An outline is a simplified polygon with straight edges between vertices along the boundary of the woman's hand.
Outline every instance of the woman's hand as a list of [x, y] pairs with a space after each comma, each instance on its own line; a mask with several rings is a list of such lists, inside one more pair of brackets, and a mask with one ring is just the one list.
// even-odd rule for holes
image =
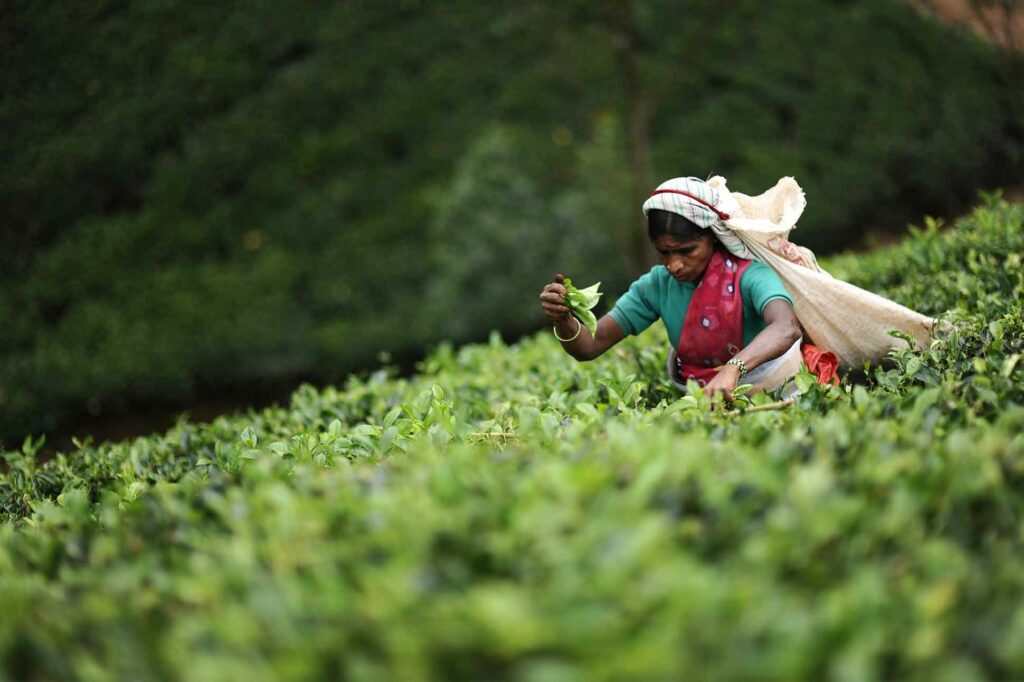
[[738, 383], [740, 375], [740, 368], [734, 364], [726, 364], [716, 368], [717, 375], [707, 383], [704, 388], [706, 394], [712, 397], [717, 393], [722, 393], [726, 401], [730, 403], [734, 401], [733, 393]]
[[[547, 284], [540, 295], [541, 306], [549, 320], [555, 324], [569, 322], [570, 312], [569, 308], [564, 305], [564, 300], [567, 293], [567, 290], [563, 284], [564, 278], [562, 274], [556, 274], [553, 283]], [[574, 325], [570, 328], [575, 329]]]
[[556, 274], [553, 282], [545, 286], [540, 295], [540, 302], [546, 316], [551, 321], [558, 336], [571, 340], [561, 342], [562, 347], [577, 360], [585, 361], [595, 359], [624, 338], [624, 334], [610, 316], [604, 315], [598, 322], [596, 335], [591, 335], [590, 331], [577, 319], [573, 316], [564, 301], [567, 291], [563, 283], [564, 278], [562, 274]]

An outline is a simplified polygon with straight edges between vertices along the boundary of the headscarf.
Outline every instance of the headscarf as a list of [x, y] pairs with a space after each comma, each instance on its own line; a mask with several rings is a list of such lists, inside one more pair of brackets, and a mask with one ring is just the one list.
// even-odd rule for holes
[[738, 257], [750, 259], [754, 256], [725, 223], [740, 207], [728, 192], [722, 193], [704, 181], [694, 177], [679, 177], [662, 182], [644, 203], [642, 209], [645, 217], [651, 209], [658, 209], [678, 214], [704, 229], [711, 229], [727, 249]]

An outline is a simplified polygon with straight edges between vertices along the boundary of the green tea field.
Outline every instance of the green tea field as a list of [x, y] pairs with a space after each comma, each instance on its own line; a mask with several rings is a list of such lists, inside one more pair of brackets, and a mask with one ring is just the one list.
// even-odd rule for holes
[[659, 324], [592, 363], [576, 363], [546, 331], [517, 343], [436, 348], [410, 379], [384, 369], [336, 388], [299, 387], [288, 405], [197, 424], [182, 420], [166, 433], [119, 443], [85, 444], [40, 463], [37, 439], [3, 455], [0, 500], [0, 680], [490, 680], [835, 679], [983, 680], [1024, 678], [1024, 206], [992, 195], [954, 226], [926, 225], [895, 246], [825, 261], [832, 274], [954, 324], [954, 331], [920, 352], [902, 346], [859, 378], [825, 389], [804, 372], [795, 404], [778, 407], [776, 394], [745, 397], [727, 409], [698, 394], [680, 398], [662, 374], [667, 347]]

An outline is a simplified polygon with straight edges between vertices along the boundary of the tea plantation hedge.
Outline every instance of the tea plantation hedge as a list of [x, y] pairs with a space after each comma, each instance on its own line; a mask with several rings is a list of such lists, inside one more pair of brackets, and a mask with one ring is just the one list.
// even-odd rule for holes
[[1024, 208], [989, 196], [987, 205], [948, 230], [930, 225], [893, 249], [832, 260], [834, 272], [931, 314], [944, 313], [957, 329], [922, 352], [894, 351], [889, 366], [868, 368], [868, 381], [827, 390], [800, 375], [805, 392], [791, 408], [753, 410], [774, 396], [710, 414], [704, 396], [677, 399], [661, 375], [664, 343], [657, 333], [631, 340], [594, 363], [576, 364], [545, 333], [508, 347], [495, 336], [488, 345], [437, 348], [411, 379], [395, 379], [384, 370], [336, 389], [297, 389], [289, 405], [197, 425], [183, 420], [167, 433], [116, 444], [89, 445], [37, 465], [37, 440], [4, 455], [8, 469], [0, 480], [0, 674], [10, 679], [482, 679], [537, 680], [664, 679], [1007, 679], [1024, 677], [1024, 311]]
[[643, 240], [642, 216], [632, 197], [626, 133], [627, 92], [608, 7], [633, 5], [650, 126], [652, 182], [680, 175], [723, 174], [736, 190], [757, 194], [785, 174], [797, 176], [810, 198], [800, 240], [821, 252], [860, 240], [863, 227], [899, 227], [923, 214], [966, 211], [976, 189], [1024, 178], [1024, 89], [1013, 63], [979, 40], [922, 15], [902, 0], [791, 0], [766, 10], [761, 0], [648, 0], [630, 3], [449, 1], [241, 3], [14, 0], [0, 3], [0, 43], [5, 47], [0, 112], [0, 447], [16, 447], [27, 434], [62, 431], [86, 418], [108, 419], [139, 408], [164, 409], [234, 393], [284, 395], [302, 379], [324, 385], [376, 364], [380, 351], [411, 359], [442, 339], [483, 341], [495, 327], [509, 338], [538, 329], [544, 320], [530, 296], [559, 268], [618, 292], [632, 279], [621, 257], [624, 225]]

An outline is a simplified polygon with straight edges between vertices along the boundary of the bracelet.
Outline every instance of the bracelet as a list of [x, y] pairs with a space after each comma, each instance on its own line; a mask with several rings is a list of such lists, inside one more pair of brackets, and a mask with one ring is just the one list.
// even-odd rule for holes
[[727, 361], [726, 365], [734, 365], [739, 367], [740, 372], [739, 379], [743, 379], [748, 372], [745, 362], [741, 358], [734, 357], [728, 361]]
[[574, 340], [579, 336], [581, 332], [582, 326], [581, 322], [573, 316], [569, 317], [577, 322], [577, 330], [574, 336], [570, 338], [564, 339], [558, 336], [557, 331], [557, 327], [553, 327], [553, 331], [555, 338], [562, 342], [570, 342]]

